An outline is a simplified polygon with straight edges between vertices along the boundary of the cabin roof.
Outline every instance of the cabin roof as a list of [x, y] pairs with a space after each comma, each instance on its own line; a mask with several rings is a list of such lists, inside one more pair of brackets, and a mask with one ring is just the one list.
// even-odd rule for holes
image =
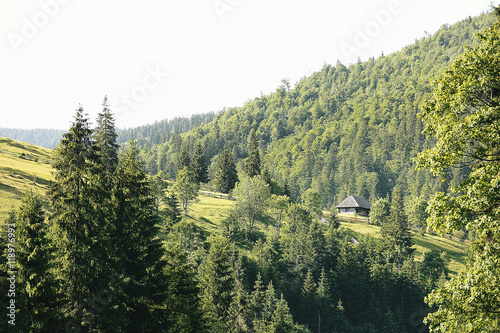
[[371, 209], [371, 204], [365, 199], [361, 197], [353, 195], [351, 195], [340, 203], [340, 204], [335, 207], [340, 208], [355, 208], [359, 207], [360, 208]]

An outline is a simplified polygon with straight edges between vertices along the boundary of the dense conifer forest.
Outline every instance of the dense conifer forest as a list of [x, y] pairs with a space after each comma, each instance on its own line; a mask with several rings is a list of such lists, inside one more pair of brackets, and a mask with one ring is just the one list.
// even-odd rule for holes
[[[240, 107], [119, 131], [105, 97], [94, 127], [82, 107], [77, 110], [73, 122], [52, 152], [53, 179], [46, 197], [28, 190], [3, 224], [1, 278], [2, 332], [416, 332], [498, 332], [500, 307], [498, 287], [499, 265], [499, 168], [498, 136], [500, 23], [492, 12], [445, 27], [396, 53], [347, 66], [325, 64], [321, 70], [292, 85], [286, 78], [274, 93], [256, 98]], [[417, 231], [445, 234], [456, 232], [472, 244], [467, 271], [450, 276], [446, 254], [430, 249], [417, 261], [412, 236]], [[335, 206], [352, 193], [372, 202], [372, 212], [369, 223], [379, 226], [379, 235], [354, 239], [352, 232], [342, 227]], [[202, 191], [224, 193], [233, 200], [226, 216], [211, 233], [189, 218], [190, 208]], [[43, 200], [50, 201], [50, 210], [43, 209]]]

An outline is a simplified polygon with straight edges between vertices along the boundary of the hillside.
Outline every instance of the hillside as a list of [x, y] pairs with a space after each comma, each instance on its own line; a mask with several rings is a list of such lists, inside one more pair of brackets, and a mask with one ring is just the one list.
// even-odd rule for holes
[[51, 150], [24, 142], [18, 141], [11, 139], [0, 137], [0, 221], [4, 221], [8, 211], [17, 206], [23, 192], [28, 188], [32, 189], [41, 194], [45, 193], [53, 180], [50, 163], [51, 155]]
[[[251, 130], [255, 130], [260, 141], [262, 155], [272, 177], [282, 186], [287, 185], [294, 199], [299, 200], [302, 193], [311, 188], [322, 195], [322, 207], [327, 208], [354, 193], [373, 201], [380, 197], [387, 197], [396, 185], [404, 186], [406, 198], [426, 197], [438, 190], [446, 190], [449, 185], [461, 181], [466, 174], [450, 171], [448, 184], [435, 179], [426, 171], [416, 171], [412, 159], [429, 144], [422, 133], [422, 124], [417, 115], [422, 104], [432, 89], [431, 81], [462, 52], [465, 45], [476, 45], [475, 33], [492, 24], [494, 18], [492, 14], [467, 19], [451, 26], [445, 25], [432, 36], [423, 38], [395, 53], [345, 67], [341, 62], [334, 65], [325, 64], [323, 68], [293, 85], [285, 79], [274, 93], [257, 98], [240, 107], [219, 111], [213, 121], [196, 127], [185, 133], [172, 136], [159, 143], [153, 141], [153, 137], [160, 139], [153, 131], [149, 131], [150, 140], [143, 144], [143, 157], [150, 173], [155, 174], [161, 170], [174, 178], [178, 154], [184, 144], [192, 154], [196, 142], [202, 142], [209, 166], [209, 177], [213, 178], [219, 154], [225, 146], [231, 149], [240, 169], [247, 154], [247, 139]], [[149, 132], [145, 127], [139, 130]]]
[[[448, 236], [444, 237], [438, 235], [428, 234], [423, 235], [412, 229], [411, 234], [413, 239], [416, 261], [422, 261], [424, 254], [434, 250], [440, 253], [446, 253], [447, 263], [446, 265], [451, 275], [455, 275], [465, 268], [468, 244], [467, 243], [456, 239], [452, 239]], [[222, 229], [221, 224], [223, 220], [229, 216], [230, 210], [235, 202], [227, 199], [208, 197], [201, 194], [199, 202], [195, 203], [191, 206], [189, 214], [185, 219], [194, 222], [203, 232], [207, 236]], [[366, 221], [351, 221], [347, 218], [340, 217], [342, 226], [346, 232], [362, 242], [381, 238], [379, 226], [366, 223]], [[268, 237], [274, 234], [275, 231], [273, 225], [259, 224], [259, 233]]]

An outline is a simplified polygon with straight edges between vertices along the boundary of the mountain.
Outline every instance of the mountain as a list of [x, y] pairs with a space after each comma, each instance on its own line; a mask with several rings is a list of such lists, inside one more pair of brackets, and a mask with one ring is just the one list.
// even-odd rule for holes
[[[51, 150], [46, 148], [7, 138], [0, 137], [0, 221], [4, 222], [8, 211], [16, 207], [23, 193], [27, 189], [33, 189], [36, 193], [45, 194], [53, 180], [51, 162]], [[44, 206], [48, 209], [48, 204]]]
[[418, 117], [419, 109], [432, 90], [431, 80], [444, 70], [463, 50], [465, 45], [474, 45], [476, 41], [474, 35], [494, 22], [494, 16], [489, 13], [475, 18], [470, 17], [453, 25], [444, 25], [434, 35], [423, 38], [395, 53], [348, 66], [338, 63], [334, 65], [325, 64], [321, 70], [303, 78], [292, 87], [286, 79], [275, 92], [252, 100], [240, 107], [225, 109], [218, 112], [212, 121], [195, 127], [184, 133], [164, 133], [144, 125], [140, 130], [148, 133], [147, 140], [142, 142], [143, 154], [149, 172], [155, 174], [161, 170], [174, 177], [177, 169], [177, 156], [184, 144], [192, 154], [197, 141], [203, 145], [209, 166], [209, 178], [213, 178], [219, 153], [227, 146], [238, 161], [238, 169], [243, 170], [243, 160], [248, 156], [247, 139], [253, 129], [260, 140], [261, 155], [272, 176], [282, 187], [287, 185], [294, 199], [299, 200], [302, 193], [311, 188], [322, 195], [322, 207], [327, 208], [353, 194], [364, 197], [371, 201], [388, 196], [396, 185], [403, 186], [407, 197], [427, 197], [437, 190], [444, 190], [451, 184], [456, 184], [466, 175], [455, 170], [450, 171], [447, 183], [436, 180], [426, 171], [415, 170], [412, 158], [430, 144], [422, 133], [423, 126]]

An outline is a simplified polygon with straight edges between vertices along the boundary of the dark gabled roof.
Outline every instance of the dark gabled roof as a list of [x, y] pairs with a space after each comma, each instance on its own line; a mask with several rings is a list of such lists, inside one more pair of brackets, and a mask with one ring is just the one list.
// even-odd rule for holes
[[371, 209], [371, 205], [368, 201], [361, 197], [357, 196], [351, 195], [340, 203], [337, 207], [338, 208], [354, 208], [358, 207], [360, 208]]

